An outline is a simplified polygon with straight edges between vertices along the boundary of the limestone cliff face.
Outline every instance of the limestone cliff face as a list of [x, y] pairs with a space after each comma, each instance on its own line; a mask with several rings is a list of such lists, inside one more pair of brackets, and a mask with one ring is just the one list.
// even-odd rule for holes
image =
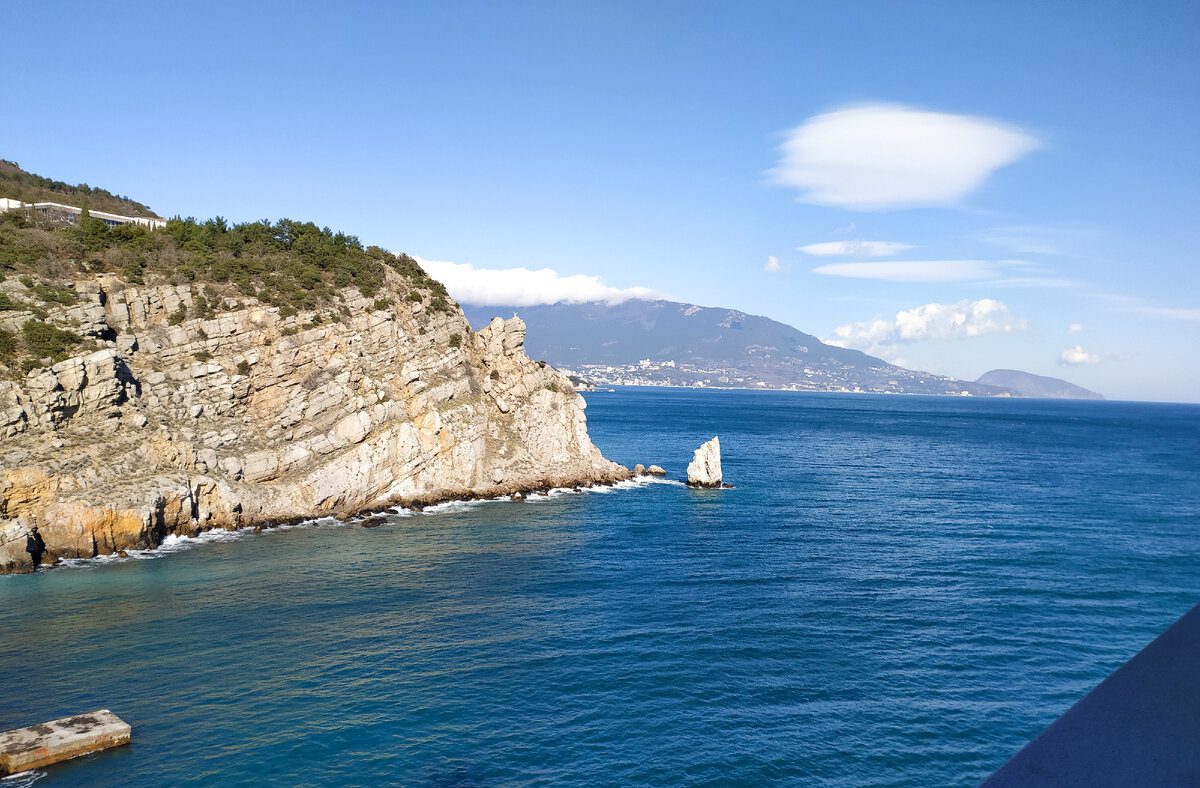
[[[209, 319], [169, 320], [181, 303], [190, 309], [196, 295], [191, 285], [132, 287], [109, 275], [74, 284], [83, 302], [67, 307], [46, 306], [51, 319], [95, 340], [97, 349], [0, 385], [0, 572], [29, 571], [39, 563], [155, 546], [168, 535], [327, 515], [343, 515], [375, 507], [555, 486], [610, 482], [629, 477], [628, 470], [604, 459], [587, 435], [583, 400], [562, 375], [529, 359], [523, 349], [525, 326], [519, 319], [499, 320], [474, 334], [458, 309], [434, 313], [425, 302], [404, 301], [409, 281], [389, 271], [384, 307], [351, 288], [341, 291], [337, 308], [282, 317], [278, 309], [254, 301], [228, 302]], [[30, 315], [2, 312], [15, 329]]]

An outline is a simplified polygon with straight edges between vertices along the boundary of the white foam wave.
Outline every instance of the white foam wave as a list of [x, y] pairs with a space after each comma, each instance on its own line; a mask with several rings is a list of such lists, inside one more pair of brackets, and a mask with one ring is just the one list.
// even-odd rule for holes
[[627, 480], [621, 481], [609, 486], [599, 486], [587, 489], [588, 491], [605, 493], [623, 490], [638, 489], [661, 484], [676, 486], [685, 486], [682, 482], [652, 475], [640, 475]]
[[121, 562], [130, 559], [114, 554], [110, 555], [102, 555], [91, 558], [64, 558], [60, 560], [56, 566], [66, 568], [73, 568], [84, 567], [92, 565]]
[[[361, 522], [361, 518], [356, 520], [344, 521], [331, 517], [324, 517], [301, 521], [297, 523], [286, 523], [259, 529], [261, 533], [281, 533], [293, 530], [317, 528], [337, 528]], [[242, 530], [253, 530], [252, 528]]]
[[659, 476], [649, 475], [635, 477], [635, 480], [648, 484], [659, 484], [675, 486], [687, 486], [684, 482], [677, 480]]
[[229, 542], [236, 541], [255, 529], [248, 527], [235, 531], [216, 529], [205, 531], [194, 537], [185, 535], [169, 534], [157, 548], [145, 549], [132, 549], [125, 551], [125, 555], [115, 554], [102, 555], [91, 558], [64, 558], [56, 566], [66, 568], [78, 568], [124, 562], [132, 560], [150, 560], [187, 550], [196, 545], [217, 542]]
[[[247, 527], [234, 531], [215, 529], [204, 531], [195, 536], [169, 534], [157, 548], [127, 550], [123, 556], [118, 554], [102, 555], [91, 558], [64, 558], [55, 566], [65, 568], [81, 568], [135, 560], [152, 560], [174, 553], [183, 552], [201, 544], [236, 541], [256, 531], [254, 527]], [[592, 493], [606, 494], [622, 490], [643, 488], [656, 484], [684, 486], [683, 482], [656, 476], [643, 475], [609, 485], [599, 485], [579, 488], [557, 487], [541, 493], [530, 493], [523, 499], [527, 502], [543, 502], [569, 495]], [[431, 515], [469, 511], [486, 503], [511, 502], [511, 496], [503, 495], [496, 498], [448, 501], [428, 506], [418, 512], [397, 505], [385, 511], [388, 518], [408, 518], [418, 514]], [[337, 528], [363, 523], [366, 515], [345, 521], [330, 517], [323, 517], [290, 524], [283, 524], [257, 529], [264, 534], [285, 533], [292, 530], [316, 528]]]
[[529, 502], [545, 501], [569, 495], [582, 494], [585, 490], [582, 488], [567, 488], [552, 488], [544, 492], [532, 493], [528, 494], [525, 500]]
[[30, 770], [16, 773], [12, 775], [0, 777], [0, 783], [6, 788], [25, 788], [32, 785], [38, 780], [46, 776], [47, 772], [40, 770]]
[[488, 502], [485, 500], [468, 500], [464, 501], [454, 500], [431, 505], [423, 508], [420, 513], [426, 515], [431, 515], [447, 513], [455, 513], [468, 511]]
[[[229, 542], [238, 540], [242, 535], [242, 531], [230, 531], [213, 529], [201, 533], [193, 537], [184, 535], [171, 534], [167, 536], [159, 546], [156, 551], [165, 553], [178, 552], [189, 549], [199, 544], [218, 542]], [[243, 531], [253, 531], [251, 529], [243, 529]]]

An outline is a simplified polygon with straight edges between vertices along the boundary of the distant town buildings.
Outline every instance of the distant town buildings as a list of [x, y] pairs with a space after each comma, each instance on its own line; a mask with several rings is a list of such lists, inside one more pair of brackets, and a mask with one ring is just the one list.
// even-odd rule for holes
[[[51, 202], [28, 203], [7, 198], [0, 198], [0, 212], [22, 209], [26, 211], [29, 218], [37, 218], [52, 221], [64, 221], [76, 225], [80, 220], [83, 208]], [[110, 226], [137, 224], [153, 229], [165, 227], [166, 223], [163, 219], [139, 217], [128, 217], [102, 211], [88, 210], [89, 216], [103, 221]]]
[[[972, 396], [958, 381], [946, 378], [929, 378], [916, 374], [905, 380], [881, 376], [866, 382], [856, 368], [831, 365], [816, 368], [800, 364], [781, 364], [765, 370], [715, 365], [707, 366], [672, 360], [660, 361], [642, 359], [632, 364], [577, 364], [559, 370], [596, 386], [645, 386], [668, 387], [764, 389], [796, 391], [862, 393], [919, 393], [943, 395]], [[768, 380], [761, 376], [764, 371], [772, 375]]]

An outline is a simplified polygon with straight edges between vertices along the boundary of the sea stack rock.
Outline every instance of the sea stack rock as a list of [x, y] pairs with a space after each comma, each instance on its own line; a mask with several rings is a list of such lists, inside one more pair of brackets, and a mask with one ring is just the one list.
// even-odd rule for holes
[[722, 476], [719, 438], [715, 437], [709, 441], [701, 445], [694, 453], [693, 459], [687, 468], [688, 485], [696, 487], [717, 488], [722, 487]]

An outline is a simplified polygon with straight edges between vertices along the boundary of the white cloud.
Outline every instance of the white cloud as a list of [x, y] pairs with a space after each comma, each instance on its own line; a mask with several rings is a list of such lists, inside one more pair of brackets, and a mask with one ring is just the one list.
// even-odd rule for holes
[[766, 272], [776, 272], [780, 270], [780, 265], [777, 257], [772, 255], [773, 256], [768, 256], [767, 262], [764, 266], [763, 270]]
[[983, 280], [994, 276], [995, 271], [992, 263], [978, 260], [942, 260], [932, 261], [858, 262], [829, 264], [812, 269], [812, 273], [851, 278], [911, 282], [946, 282]]
[[1078, 333], [1084, 330], [1083, 324], [1077, 323], [1072, 323], [1068, 328], [1068, 333]]
[[974, 301], [965, 300], [954, 304], [931, 303], [898, 313], [893, 321], [877, 319], [837, 327], [829, 343], [842, 347], [853, 347], [886, 357], [895, 357], [896, 346], [919, 342], [952, 340], [989, 334], [1008, 333], [1024, 330], [1027, 324], [1025, 320], [1011, 316], [1006, 305], [993, 299], [982, 299]]
[[1038, 288], [1079, 286], [1077, 281], [1043, 275], [1041, 270], [1022, 260], [925, 260], [834, 263], [813, 268], [811, 273], [857, 279], [874, 279], [898, 282], [973, 282], [986, 284], [990, 287], [1019, 287]]
[[642, 287], [619, 289], [604, 284], [599, 277], [582, 275], [561, 276], [552, 269], [529, 270], [524, 268], [502, 269], [476, 268], [469, 264], [427, 260], [417, 257], [418, 262], [432, 277], [442, 282], [455, 301], [478, 305], [528, 306], [563, 302], [572, 303], [599, 301], [615, 304], [632, 299], [654, 299], [663, 297], [655, 291]]
[[895, 104], [875, 104], [848, 108], [814, 116], [789, 131], [781, 149], [781, 160], [771, 174], [777, 182], [800, 189], [802, 202], [860, 210], [884, 210], [920, 206], [953, 204], [979, 187], [993, 171], [1022, 158], [1042, 145], [1039, 140], [1024, 131], [993, 119], [926, 111]]
[[986, 283], [990, 287], [1017, 287], [1040, 288], [1060, 288], [1077, 287], [1081, 284], [1076, 280], [1054, 277], [1032, 276], [1028, 277], [1014, 277], [991, 280]]
[[797, 248], [798, 250], [814, 256], [849, 256], [859, 258], [889, 256], [915, 247], [911, 245], [898, 242], [870, 241], [836, 241], [811, 244]]
[[1060, 354], [1059, 361], [1060, 365], [1075, 366], [1093, 366], [1099, 363], [1103, 360], [1102, 356], [1084, 351], [1080, 345], [1076, 345], [1075, 347], [1066, 349]]
[[1038, 226], [1025, 225], [992, 228], [983, 235], [983, 241], [1023, 254], [1066, 255], [1081, 247], [1095, 242], [1100, 236], [1097, 232], [1085, 228]]
[[1130, 310], [1154, 317], [1193, 322], [1200, 321], [1200, 309], [1175, 308], [1157, 307], [1145, 307]]

